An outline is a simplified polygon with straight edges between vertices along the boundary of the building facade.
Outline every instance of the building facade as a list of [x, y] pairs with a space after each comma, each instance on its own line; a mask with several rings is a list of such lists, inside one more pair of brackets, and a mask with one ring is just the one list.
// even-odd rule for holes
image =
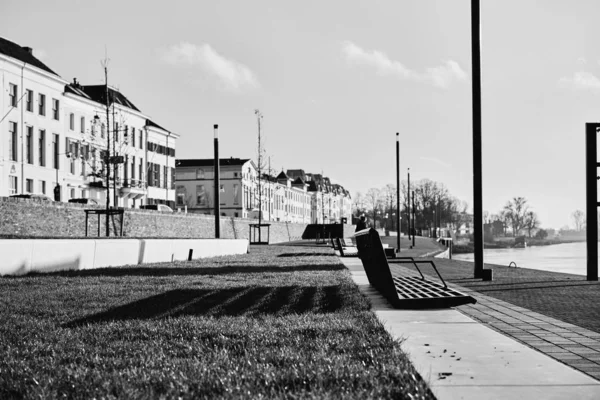
[[157, 203], [174, 204], [175, 197], [174, 180], [176, 135], [153, 122], [116, 89], [105, 85], [82, 86], [75, 80], [70, 84], [34, 56], [33, 50], [0, 38], [0, 69], [2, 90], [0, 100], [0, 196], [31, 193], [42, 194], [61, 201], [77, 198], [90, 198], [103, 205], [108, 201], [111, 206], [128, 207]]
[[[276, 176], [265, 174], [259, 179], [257, 168], [253, 161], [249, 159], [230, 158], [219, 160], [220, 172], [219, 189], [220, 215], [225, 216], [258, 219], [260, 211], [263, 221], [282, 221], [298, 223], [340, 223], [344, 217], [351, 223], [351, 195], [339, 185], [331, 184], [328, 178], [305, 173], [301, 170], [289, 170]], [[176, 207], [181, 210], [214, 215], [214, 159], [178, 159], [176, 163]]]

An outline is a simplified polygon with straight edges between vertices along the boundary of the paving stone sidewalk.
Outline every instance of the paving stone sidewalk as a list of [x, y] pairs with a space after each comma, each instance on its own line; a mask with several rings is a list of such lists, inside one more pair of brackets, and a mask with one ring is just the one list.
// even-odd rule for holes
[[[473, 279], [473, 264], [468, 262], [434, 259], [442, 275], [451, 286], [476, 298], [477, 304], [458, 307], [459, 311], [494, 329], [595, 378], [600, 380], [600, 282], [587, 282], [584, 276], [556, 273], [544, 271], [488, 265], [485, 268], [494, 268], [494, 280], [489, 282]], [[415, 268], [406, 264], [391, 266], [395, 273], [404, 274]], [[431, 276], [432, 280], [436, 279], [434, 271], [422, 271]]]

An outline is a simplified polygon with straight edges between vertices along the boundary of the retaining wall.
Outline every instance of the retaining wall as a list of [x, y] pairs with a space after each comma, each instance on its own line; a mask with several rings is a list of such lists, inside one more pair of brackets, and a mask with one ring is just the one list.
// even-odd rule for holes
[[[0, 201], [0, 235], [10, 235], [32, 237], [85, 237], [85, 216], [84, 209], [99, 208], [103, 207], [68, 203], [52, 203], [36, 200], [2, 197]], [[142, 238], [164, 237], [171, 238], [214, 238], [214, 216], [178, 213], [163, 213], [151, 210], [125, 209], [123, 228], [124, 236]], [[308, 225], [291, 223], [268, 221], [271, 225], [270, 230], [270, 244], [301, 239]], [[221, 217], [221, 238], [249, 239], [249, 224], [257, 223], [257, 220], [228, 217]], [[98, 216], [89, 216], [88, 227], [90, 236], [97, 236], [97, 226]], [[111, 237], [116, 235], [120, 228], [120, 216], [110, 217]], [[104, 237], [106, 219], [104, 215], [100, 219], [100, 232]], [[354, 230], [353, 225], [343, 225], [350, 236]]]

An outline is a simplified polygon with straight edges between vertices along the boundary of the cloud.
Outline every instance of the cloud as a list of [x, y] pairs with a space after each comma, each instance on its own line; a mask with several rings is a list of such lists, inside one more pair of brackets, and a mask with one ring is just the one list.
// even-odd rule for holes
[[195, 68], [199, 68], [203, 74], [210, 75], [218, 79], [225, 89], [233, 91], [239, 91], [249, 88], [259, 88], [260, 84], [255, 74], [245, 65], [232, 59], [228, 59], [220, 54], [208, 44], [203, 44], [197, 45], [185, 42], [160, 50], [162, 61], [173, 66]]
[[559, 79], [559, 86], [566, 88], [574, 89], [579, 90], [583, 90], [600, 91], [600, 79], [591, 73], [586, 71], [579, 71], [574, 73], [572, 77], [563, 77]]
[[433, 162], [444, 167], [448, 168], [452, 166], [452, 165], [441, 160], [436, 158], [426, 157], [419, 157], [419, 159], [426, 161]]
[[420, 72], [412, 70], [407, 67], [400, 62], [391, 59], [383, 52], [376, 50], [366, 51], [350, 41], [345, 41], [342, 45], [342, 51], [348, 62], [352, 63], [365, 65], [375, 69], [377, 73], [383, 76], [390, 76], [405, 80], [409, 80], [429, 84], [439, 88], [445, 89], [455, 82], [463, 81], [467, 79], [467, 74], [456, 61], [450, 60], [445, 61], [442, 65], [434, 67], [426, 68], [425, 72]]

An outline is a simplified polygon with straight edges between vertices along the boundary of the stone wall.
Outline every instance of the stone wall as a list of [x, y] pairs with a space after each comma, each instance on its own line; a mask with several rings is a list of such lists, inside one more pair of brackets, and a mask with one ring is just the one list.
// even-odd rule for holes
[[[85, 209], [102, 209], [102, 207], [68, 203], [54, 203], [25, 199], [0, 197], [0, 236], [35, 237], [85, 237]], [[125, 209], [122, 234], [127, 237], [148, 238], [154, 237], [185, 238], [214, 238], [214, 217], [206, 215], [177, 213], [163, 213], [149, 210]], [[270, 221], [270, 243], [284, 242], [301, 239], [308, 225]], [[249, 224], [256, 223], [256, 220], [227, 217], [221, 217], [221, 238], [244, 239], [249, 238]], [[88, 223], [89, 236], [97, 236], [98, 216], [90, 215]], [[120, 216], [110, 216], [111, 237], [120, 230]], [[100, 216], [100, 235], [105, 237], [105, 216]], [[353, 233], [353, 225], [344, 225], [344, 230], [348, 237]]]

